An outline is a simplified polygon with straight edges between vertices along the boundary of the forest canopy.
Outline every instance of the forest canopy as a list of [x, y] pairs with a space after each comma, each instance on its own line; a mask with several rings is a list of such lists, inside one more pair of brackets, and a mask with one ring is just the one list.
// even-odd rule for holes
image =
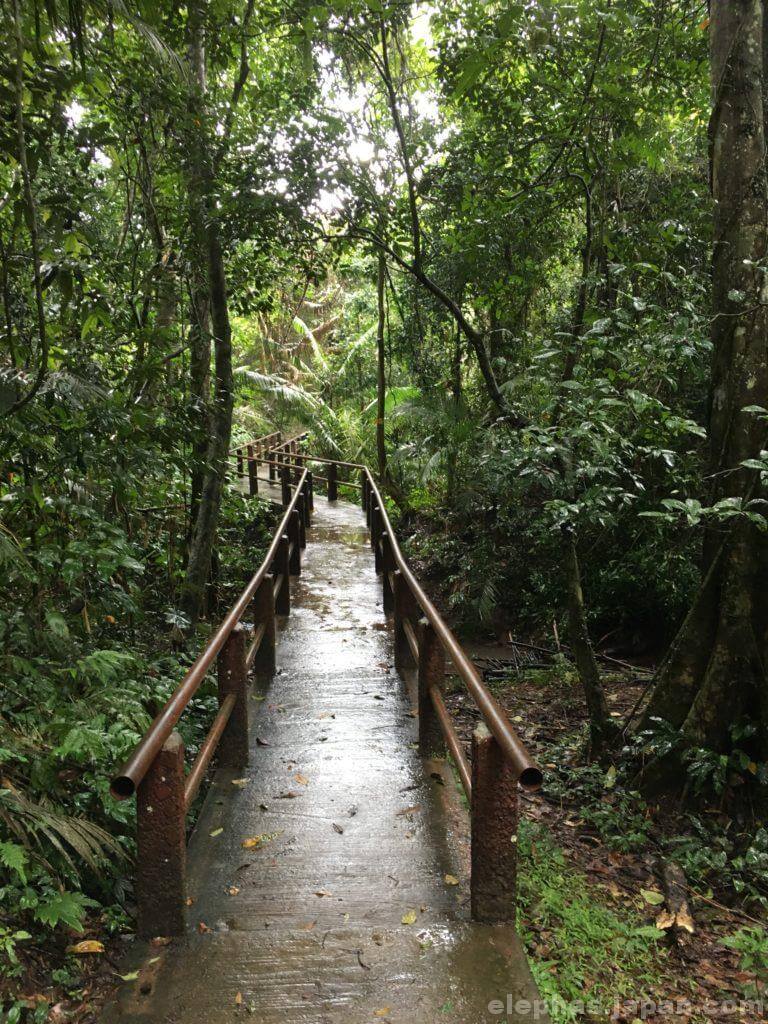
[[[584, 715], [571, 754], [579, 767], [609, 766], [637, 799], [739, 807], [721, 833], [726, 888], [757, 911], [767, 900], [768, 837], [758, 823], [768, 781], [766, 428], [768, 391], [765, 261], [766, 232], [764, 3], [687, 0], [448, 0], [438, 5], [386, 0], [258, 0], [1, 0], [0, 126], [0, 672], [0, 945], [9, 959], [0, 976], [20, 978], [22, 948], [31, 935], [81, 927], [95, 913], [116, 932], [130, 919], [131, 810], [108, 797], [109, 772], [130, 750], [262, 555], [275, 513], [248, 500], [225, 480], [234, 446], [273, 430], [308, 431], [313, 452], [374, 466], [409, 554], [461, 635], [555, 648]], [[606, 697], [605, 658], [648, 670], [629, 721], [618, 715]], [[204, 689], [184, 740], [194, 750], [216, 700]]]

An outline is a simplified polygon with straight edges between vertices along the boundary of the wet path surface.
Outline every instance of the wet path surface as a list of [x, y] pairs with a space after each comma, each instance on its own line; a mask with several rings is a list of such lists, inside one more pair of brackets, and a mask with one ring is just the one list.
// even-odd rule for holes
[[239, 772], [217, 772], [189, 847], [188, 937], [144, 952], [138, 980], [127, 985], [104, 1021], [209, 1024], [247, 1019], [269, 1022], [474, 1022], [523, 1019], [512, 1014], [489, 1012], [489, 1001], [536, 997], [520, 947], [511, 930], [469, 924], [462, 843], [463, 816], [447, 764], [421, 761], [415, 749], [416, 727], [409, 690], [393, 670], [391, 642], [362, 512], [350, 504], [329, 505], [319, 496], [299, 578], [291, 581], [292, 612], [280, 625], [277, 675], [267, 689], [252, 693], [250, 765]]

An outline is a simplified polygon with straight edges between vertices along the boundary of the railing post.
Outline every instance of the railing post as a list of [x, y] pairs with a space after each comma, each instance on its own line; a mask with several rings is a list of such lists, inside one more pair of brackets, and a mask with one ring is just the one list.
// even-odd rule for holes
[[485, 724], [481, 722], [474, 731], [472, 741], [471, 854], [471, 915], [473, 920], [490, 923], [515, 921], [516, 905], [517, 839], [518, 801], [517, 784], [511, 766]]
[[445, 684], [445, 655], [444, 650], [432, 626], [426, 618], [422, 618], [419, 623], [418, 642], [419, 647], [418, 674], [418, 703], [419, 749], [423, 757], [445, 757], [446, 752], [443, 734], [429, 691], [433, 686], [442, 691]]
[[394, 582], [394, 655], [395, 667], [399, 674], [403, 675], [406, 669], [413, 666], [414, 660], [403, 624], [404, 620], [409, 618], [413, 609], [414, 603], [409, 587], [400, 570], [396, 569], [393, 574]]
[[300, 575], [301, 571], [301, 537], [299, 513], [295, 507], [288, 520], [288, 536], [293, 548], [290, 554], [289, 570], [291, 575]]
[[173, 732], [157, 755], [137, 790], [137, 878], [138, 912], [137, 932], [140, 938], [148, 939], [158, 936], [176, 936], [184, 933], [186, 852], [184, 781], [184, 745], [179, 733]]
[[[308, 507], [310, 512], [314, 511], [314, 488], [313, 475], [311, 471], [308, 471], [306, 481], [307, 490], [309, 498], [309, 503]], [[310, 517], [307, 525], [310, 525]]]
[[276, 666], [276, 635], [274, 585], [274, 577], [268, 573], [259, 585], [254, 596], [253, 611], [253, 617], [254, 627], [264, 624], [264, 630], [262, 638], [253, 660], [253, 670], [258, 681], [265, 681], [271, 679], [275, 672]]
[[221, 705], [229, 694], [235, 694], [236, 701], [218, 746], [218, 763], [223, 768], [239, 768], [248, 764], [248, 721], [245, 629], [241, 623], [237, 623], [230, 633], [218, 657], [217, 666], [219, 704]]
[[291, 488], [290, 469], [284, 465], [281, 469], [280, 473], [281, 477], [281, 498], [283, 508], [287, 508], [291, 500]]
[[306, 499], [303, 490], [297, 498], [295, 509], [298, 513], [300, 548], [306, 549]]
[[330, 502], [335, 502], [338, 498], [338, 465], [334, 462], [329, 465], [328, 469], [327, 500]]
[[381, 571], [381, 556], [379, 546], [379, 541], [381, 534], [382, 517], [380, 508], [378, 504], [373, 503], [371, 508], [370, 529], [370, 538], [371, 546], [374, 552], [375, 560], [375, 567], [377, 573]]
[[286, 616], [290, 614], [290, 565], [289, 556], [290, 540], [288, 534], [283, 534], [274, 561], [274, 576], [283, 576], [282, 584], [275, 599], [275, 610], [277, 614]]
[[368, 493], [368, 478], [365, 470], [363, 469], [360, 474], [361, 486], [361, 507], [365, 510], [367, 509]]
[[383, 606], [385, 614], [392, 613], [394, 606], [394, 600], [390, 574], [394, 572], [396, 565], [392, 548], [390, 534], [386, 531], [381, 534], [382, 544], [382, 576], [383, 598]]
[[242, 479], [244, 475], [243, 457], [242, 448], [236, 448], [237, 464], [237, 475], [239, 479]]
[[276, 477], [276, 467], [277, 455], [276, 450], [272, 449], [267, 452], [267, 456], [269, 461], [268, 472], [270, 481], [274, 481]]
[[247, 447], [248, 467], [249, 489], [249, 495], [254, 497], [258, 492], [258, 485], [257, 464], [254, 457], [254, 448], [250, 443]]
[[303, 514], [305, 528], [311, 526], [311, 502], [310, 481], [309, 474], [308, 474], [302, 486], [301, 492], [303, 501]]

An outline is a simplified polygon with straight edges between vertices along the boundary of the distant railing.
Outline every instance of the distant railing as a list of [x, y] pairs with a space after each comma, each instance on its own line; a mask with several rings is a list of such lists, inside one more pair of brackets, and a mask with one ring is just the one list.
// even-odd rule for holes
[[[110, 785], [113, 797], [121, 800], [137, 794], [137, 864], [138, 934], [143, 937], [180, 934], [184, 928], [186, 837], [185, 818], [217, 748], [219, 766], [238, 768], [248, 764], [247, 676], [252, 670], [258, 678], [269, 679], [275, 671], [276, 616], [290, 613], [290, 577], [299, 575], [312, 505], [311, 476], [304, 468], [293, 485], [287, 480], [283, 490], [284, 512], [262, 564]], [[192, 766], [185, 778], [183, 742], [174, 727], [216, 660], [217, 665], [219, 710]], [[252, 605], [252, 630], [246, 631], [241, 620]]]

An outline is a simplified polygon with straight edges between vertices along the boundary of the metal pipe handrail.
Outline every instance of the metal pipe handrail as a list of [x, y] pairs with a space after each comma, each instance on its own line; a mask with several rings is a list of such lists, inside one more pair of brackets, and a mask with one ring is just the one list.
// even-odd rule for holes
[[429, 695], [449, 750], [453, 757], [467, 798], [471, 799], [471, 772], [462, 745], [440, 691], [435, 685], [429, 688]]
[[232, 630], [242, 617], [262, 581], [269, 571], [307, 478], [308, 472], [305, 468], [296, 483], [294, 493], [276, 530], [269, 548], [261, 565], [206, 647], [193, 664], [119, 772], [113, 779], [110, 787], [112, 795], [117, 799], [125, 799], [133, 795], [163, 745], [170, 735], [189, 701], [201, 684], [216, 657], [222, 649]]
[[491, 733], [512, 765], [520, 785], [525, 789], [532, 790], [539, 788], [543, 780], [542, 772], [532, 761], [524, 745], [509, 722], [505, 712], [486, 687], [478, 671], [419, 583], [402, 554], [393, 530], [382, 498], [370, 469], [366, 466], [363, 470], [379, 509], [383, 525], [390, 539], [390, 546], [395, 565], [400, 571], [412, 594], [467, 688]]
[[249, 445], [254, 446], [258, 444], [262, 444], [272, 440], [272, 439], [281, 437], [281, 431], [275, 431], [275, 432], [242, 442], [229, 449], [228, 454], [231, 454], [245, 448]]
[[184, 795], [185, 808], [188, 809], [194, 800], [206, 771], [213, 757], [219, 742], [234, 709], [237, 699], [236, 694], [230, 693], [222, 703], [209, 731], [185, 780]]

